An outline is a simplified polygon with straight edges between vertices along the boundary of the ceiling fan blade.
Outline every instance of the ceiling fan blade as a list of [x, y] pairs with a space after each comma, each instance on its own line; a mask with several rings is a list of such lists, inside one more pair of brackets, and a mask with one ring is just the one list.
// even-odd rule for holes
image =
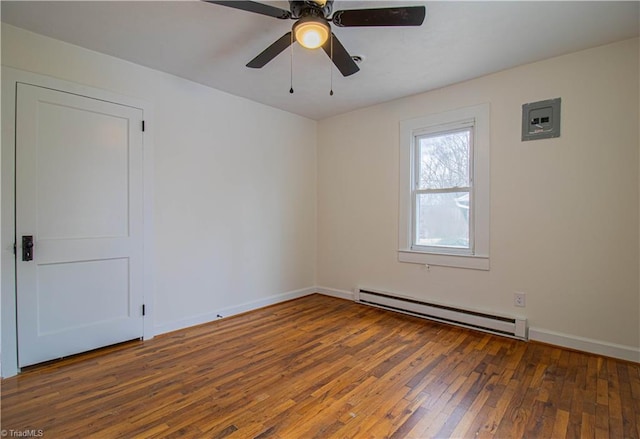
[[246, 65], [247, 67], [254, 68], [261, 68], [282, 52], [284, 50], [291, 45], [292, 41], [292, 32], [288, 32], [276, 41], [257, 56]]
[[[332, 33], [330, 38], [329, 38], [322, 47], [328, 56], [332, 58], [333, 62], [344, 77], [349, 76], [359, 71], [360, 69], [336, 36]], [[332, 52], [332, 45], [333, 47], [333, 55]]]
[[423, 22], [426, 14], [426, 10], [424, 6], [414, 6], [412, 7], [399, 7], [372, 9], [360, 9], [337, 11], [333, 16], [332, 21], [336, 26], [343, 27], [383, 26], [420, 26]]
[[292, 17], [290, 11], [267, 5], [258, 2], [250, 1], [230, 0], [232, 1], [206, 0], [202, 0], [208, 3], [211, 3], [229, 7], [246, 11], [256, 13], [281, 19], [288, 19]]

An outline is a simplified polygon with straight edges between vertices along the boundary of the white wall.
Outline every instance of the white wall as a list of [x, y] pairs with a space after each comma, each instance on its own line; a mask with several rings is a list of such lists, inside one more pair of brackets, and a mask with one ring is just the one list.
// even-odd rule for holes
[[[634, 39], [571, 54], [509, 70], [412, 97], [381, 104], [319, 122], [318, 131], [318, 284], [342, 292], [361, 286], [395, 292], [422, 299], [469, 308], [527, 317], [539, 340], [558, 334], [576, 340], [584, 339], [622, 348], [633, 358], [640, 350], [639, 256], [638, 233], [639, 191], [639, 103], [638, 40]], [[491, 105], [491, 201], [490, 272], [480, 271], [400, 263], [397, 259], [398, 235], [399, 121], [486, 102]], [[562, 98], [562, 137], [521, 143], [521, 104], [558, 97]], [[527, 306], [523, 309], [512, 306], [515, 291], [527, 292]]]
[[316, 122], [160, 72], [32, 33], [2, 23], [2, 64], [8, 66], [74, 82], [145, 100], [153, 106], [154, 118], [148, 122], [153, 133], [154, 161], [154, 204], [155, 292], [154, 315], [156, 331], [161, 332], [212, 319], [218, 313], [226, 315], [281, 299], [315, 284], [316, 246]]

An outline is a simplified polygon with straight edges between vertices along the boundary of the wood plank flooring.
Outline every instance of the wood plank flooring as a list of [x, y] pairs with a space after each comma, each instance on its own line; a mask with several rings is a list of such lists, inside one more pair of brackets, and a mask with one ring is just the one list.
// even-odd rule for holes
[[45, 438], [307, 438], [640, 438], [640, 365], [476, 332], [363, 306], [352, 302], [319, 295], [314, 295], [166, 335], [144, 342], [132, 342], [40, 366], [1, 382], [1, 428], [7, 432], [41, 431]]

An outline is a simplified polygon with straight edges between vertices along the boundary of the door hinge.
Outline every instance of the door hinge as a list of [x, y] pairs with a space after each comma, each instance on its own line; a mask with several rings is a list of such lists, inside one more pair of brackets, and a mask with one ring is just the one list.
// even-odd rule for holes
[[145, 132], [145, 122], [146, 121], [142, 120], [142, 132]]
[[145, 316], [146, 314], [145, 304], [143, 304], [142, 307], [142, 316]]
[[16, 255], [17, 253], [17, 246], [15, 242], [14, 241], [13, 248], [13, 254]]

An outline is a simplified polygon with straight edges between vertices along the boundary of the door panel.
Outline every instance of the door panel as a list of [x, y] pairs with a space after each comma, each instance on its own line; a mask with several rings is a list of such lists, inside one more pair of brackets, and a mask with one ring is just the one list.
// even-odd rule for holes
[[40, 239], [115, 237], [128, 236], [128, 226], [128, 119], [107, 114], [101, 114], [48, 102], [41, 102], [38, 108], [39, 131], [47, 136], [46, 141], [38, 142], [38, 187], [36, 203], [38, 207], [38, 230]]
[[[128, 285], [129, 273], [128, 258], [107, 260], [74, 262], [58, 264], [41, 264], [38, 269], [38, 292], [37, 301], [38, 333], [43, 336], [88, 327], [99, 323], [112, 322], [122, 319], [127, 319], [130, 314], [130, 295]], [[59, 319], [62, 314], [65, 319]]]
[[142, 110], [105, 101], [25, 84], [18, 84], [16, 118], [16, 240], [20, 244], [22, 235], [34, 235], [33, 261], [23, 261], [21, 248], [17, 253], [18, 358], [21, 367], [140, 337], [143, 333], [142, 304], [142, 234], [143, 230], [142, 181]]

